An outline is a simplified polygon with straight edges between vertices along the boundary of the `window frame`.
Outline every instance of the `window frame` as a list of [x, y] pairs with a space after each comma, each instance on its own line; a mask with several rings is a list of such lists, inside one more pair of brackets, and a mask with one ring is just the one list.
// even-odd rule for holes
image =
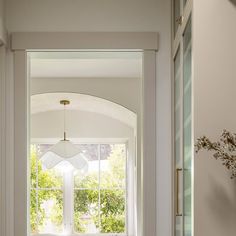
[[[63, 173], [63, 182], [61, 188], [46, 188], [46, 190], [62, 190], [63, 198], [63, 229], [69, 227], [71, 231], [68, 235], [73, 236], [126, 236], [130, 235], [129, 230], [129, 226], [131, 222], [134, 222], [134, 210], [130, 206], [129, 208], [128, 202], [134, 202], [136, 197], [136, 190], [131, 187], [130, 181], [135, 181], [135, 174], [134, 167], [136, 156], [135, 158], [135, 153], [130, 152], [130, 146], [132, 141], [128, 138], [100, 138], [92, 139], [73, 138], [69, 139], [76, 145], [83, 144], [98, 144], [98, 150], [99, 162], [100, 160], [101, 145], [106, 144], [125, 144], [126, 155], [125, 178], [125, 216], [125, 233], [76, 233], [74, 226], [74, 191], [75, 191], [73, 174], [74, 173], [70, 172], [70, 179], [65, 177], [67, 173]], [[55, 144], [59, 140], [52, 138], [42, 138], [38, 139], [34, 138], [31, 141], [31, 145], [50, 144]], [[29, 234], [35, 236], [57, 236], [64, 235], [65, 231], [61, 233], [49, 234], [45, 233]], [[33, 189], [37, 190], [42, 188], [32, 188], [29, 180], [28, 189], [29, 193]], [[128, 171], [131, 167], [133, 170], [131, 174], [131, 178], [128, 178]], [[133, 166], [130, 167], [129, 161], [130, 157], [132, 160]], [[30, 207], [30, 201], [28, 201], [28, 207]], [[70, 206], [67, 208], [65, 208], [65, 204]], [[66, 196], [66, 193], [70, 193], [69, 196]], [[133, 194], [129, 194], [131, 190]], [[30, 169], [28, 174], [30, 176]], [[117, 189], [123, 189], [122, 187]], [[30, 163], [30, 158], [28, 160]], [[100, 174], [100, 167], [99, 172]], [[100, 179], [99, 182], [100, 185]]]

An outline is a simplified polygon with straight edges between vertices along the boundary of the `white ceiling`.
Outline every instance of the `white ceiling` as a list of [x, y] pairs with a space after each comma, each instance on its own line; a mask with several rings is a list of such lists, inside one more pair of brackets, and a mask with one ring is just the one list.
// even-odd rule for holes
[[141, 78], [142, 74], [142, 54], [139, 52], [30, 52], [30, 74], [31, 78], [73, 78], [77, 77], [78, 78]]
[[136, 114], [122, 106], [104, 99], [92, 96], [80, 94], [72, 93], [47, 93], [41, 94], [31, 96], [31, 113], [32, 115], [37, 113], [50, 111], [63, 110], [64, 106], [60, 104], [60, 100], [66, 99], [70, 101], [70, 105], [66, 106], [68, 110], [78, 110], [82, 111], [93, 112], [107, 116], [120, 121], [120, 122], [124, 123], [129, 126], [134, 128], [136, 125]]

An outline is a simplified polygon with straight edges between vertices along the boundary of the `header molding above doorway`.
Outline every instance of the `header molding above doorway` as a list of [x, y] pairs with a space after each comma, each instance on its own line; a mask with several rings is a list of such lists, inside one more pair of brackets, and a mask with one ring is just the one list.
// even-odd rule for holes
[[85, 49], [94, 50], [110, 50], [114, 49], [119, 50], [153, 50], [158, 51], [159, 37], [157, 32], [16, 32], [11, 34], [11, 50], [54, 50], [58, 49], [69, 50], [87, 50]]

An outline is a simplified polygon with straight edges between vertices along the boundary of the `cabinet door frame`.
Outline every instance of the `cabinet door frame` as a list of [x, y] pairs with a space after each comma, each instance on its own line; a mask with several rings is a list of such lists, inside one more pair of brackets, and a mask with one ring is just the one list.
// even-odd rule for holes
[[[180, 66], [181, 70], [180, 75], [181, 76], [180, 83], [181, 81], [180, 90], [181, 93], [180, 98], [181, 102], [183, 102], [183, 96], [182, 92], [183, 88], [182, 82], [183, 84], [183, 38], [184, 34], [187, 24], [191, 17], [192, 12], [193, 0], [187, 0], [187, 1], [184, 7], [183, 0], [180, 0], [181, 4], [180, 5], [180, 11], [183, 18], [182, 22], [179, 26], [175, 35], [174, 28], [174, 0], [172, 2], [172, 60], [172, 115], [172, 223], [173, 227], [172, 231], [172, 235], [175, 236], [176, 214], [176, 176], [175, 147], [175, 102], [174, 93], [175, 89], [174, 82], [175, 78], [174, 71], [174, 62], [178, 52], [180, 53]], [[183, 104], [181, 104], [180, 114], [180, 144], [181, 148], [180, 152], [180, 156], [183, 170]], [[182, 235], [184, 231], [184, 223], [182, 218]], [[182, 199], [182, 208], [184, 203], [184, 196]], [[182, 177], [182, 186], [184, 186], [183, 179]], [[181, 210], [183, 215], [183, 208]]]
[[[175, 84], [175, 76], [173, 72], [172, 87], [172, 95], [173, 93], [172, 100], [172, 158], [172, 172], [173, 174], [172, 179], [173, 199], [172, 198], [173, 204], [172, 210], [173, 214], [173, 226], [174, 224], [172, 235], [176, 236], [175, 235], [176, 218], [177, 210], [177, 201], [180, 201], [177, 197], [178, 193], [177, 194], [176, 184], [176, 180], [177, 168], [175, 156], [175, 140], [176, 136], [175, 129]], [[180, 133], [179, 131], [180, 139], [180, 164], [182, 169], [181, 174], [183, 171], [183, 121], [183, 82], [183, 70], [181, 69], [183, 64], [183, 59], [182, 55], [183, 49], [183, 44], [181, 43], [178, 48], [175, 56], [173, 59], [173, 69], [174, 67], [174, 63], [176, 58], [178, 54], [179, 51], [180, 55], [180, 66], [179, 64], [180, 70], [180, 83], [179, 87], [180, 97], [179, 96], [180, 104], [180, 113], [179, 117], [180, 121], [179, 123], [179, 127]], [[183, 200], [180, 205], [183, 206]], [[181, 183], [182, 188], [183, 187], [183, 183]], [[182, 232], [183, 230], [183, 223], [182, 225]], [[182, 214], [182, 210], [181, 208], [181, 212]], [[182, 173], [181, 176], [183, 176]]]
[[[181, 24], [180, 24], [176, 33], [175, 35], [174, 32], [174, 26], [172, 21], [172, 24], [172, 58], [174, 59], [178, 50], [179, 46], [181, 43], [183, 34], [187, 25], [189, 19], [191, 15], [193, 3], [193, 0], [188, 0], [181, 14], [182, 14], [183, 20]], [[172, 2], [172, 12], [173, 20], [175, 20], [174, 17], [174, 0]], [[182, 0], [181, 1], [182, 3]]]

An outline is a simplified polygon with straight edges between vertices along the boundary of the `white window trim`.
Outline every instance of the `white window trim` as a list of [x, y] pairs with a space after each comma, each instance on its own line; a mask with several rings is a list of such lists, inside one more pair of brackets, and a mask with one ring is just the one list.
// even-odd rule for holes
[[[138, 116], [138, 132], [137, 151], [138, 155], [137, 164], [137, 184], [138, 189], [137, 220], [137, 236], [156, 236], [156, 136], [156, 53], [158, 49], [158, 33], [143, 32], [135, 33], [94, 33], [90, 34], [86, 33], [45, 33], [14, 33], [12, 36], [12, 49], [14, 52], [14, 137], [14, 191], [17, 193], [14, 197], [14, 219], [10, 219], [14, 224], [14, 236], [24, 236], [29, 235], [29, 228], [27, 224], [28, 211], [27, 208], [27, 168], [27, 158], [28, 154], [27, 151], [29, 132], [28, 126], [29, 122], [28, 112], [29, 103], [27, 73], [27, 50], [54, 50], [58, 51], [63, 50], [107, 50], [117, 51], [122, 49], [124, 51], [137, 50], [143, 52], [143, 69], [142, 108], [142, 112]], [[8, 92], [12, 93], [12, 90]]]
[[[130, 227], [130, 224], [133, 224], [134, 218], [134, 214], [133, 207], [129, 206], [128, 202], [132, 203], [135, 201], [134, 198], [135, 192], [131, 188], [131, 184], [135, 177], [133, 170], [130, 177], [127, 176], [129, 166], [128, 163], [130, 156], [132, 159], [132, 163], [131, 169], [134, 165], [135, 153], [131, 153], [131, 155], [128, 155], [128, 151], [130, 152], [129, 146], [131, 141], [126, 138], [116, 138], [106, 139], [102, 138], [88, 139], [74, 138], [70, 140], [76, 144], [98, 144], [98, 151], [99, 159], [100, 161], [101, 148], [100, 148], [102, 144], [125, 144], [126, 148], [126, 184], [125, 188], [126, 192], [125, 200], [126, 222], [125, 221], [126, 233], [98, 233], [94, 234], [84, 233], [78, 233], [74, 232], [74, 215], [73, 217], [74, 209], [73, 211], [74, 205], [74, 183], [73, 174], [74, 173], [70, 172], [68, 177], [68, 172], [63, 174], [63, 184], [61, 188], [45, 188], [47, 190], [63, 190], [63, 199], [66, 201], [63, 201], [63, 222], [65, 231], [70, 233], [65, 235], [75, 236], [81, 236], [79, 235], [88, 236], [95, 236], [93, 235], [100, 236], [125, 236], [130, 235], [129, 231]], [[33, 138], [35, 139], [31, 139], [31, 144], [54, 144], [59, 140], [53, 138], [41, 139], [37, 139]], [[50, 234], [38, 233], [40, 234], [30, 234], [36, 236], [55, 236], [64, 235], [64, 233]], [[38, 190], [45, 189], [43, 188], [39, 188], [37, 185], [36, 188], [31, 188], [30, 183], [28, 186], [28, 191], [33, 189]], [[131, 196], [127, 194], [131, 192]], [[29, 200], [28, 205], [29, 208], [30, 201]], [[100, 167], [99, 169], [99, 175], [100, 173]], [[122, 189], [121, 187], [117, 189]], [[87, 141], [90, 140], [90, 142]]]

